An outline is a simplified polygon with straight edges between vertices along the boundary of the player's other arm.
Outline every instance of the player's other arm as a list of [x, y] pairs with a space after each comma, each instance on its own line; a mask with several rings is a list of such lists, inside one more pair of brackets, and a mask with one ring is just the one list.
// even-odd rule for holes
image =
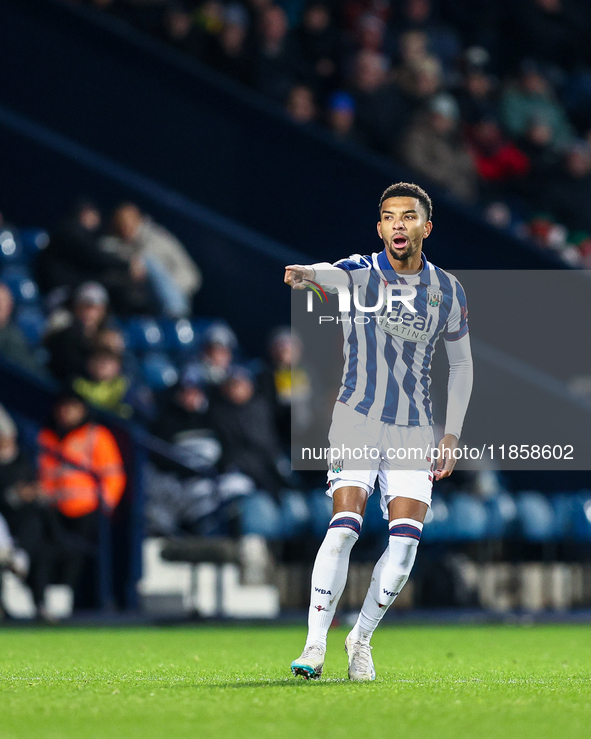
[[439, 445], [439, 458], [434, 478], [439, 479], [450, 476], [457, 461], [453, 459], [453, 451], [457, 448], [472, 389], [473, 379], [473, 366], [468, 329], [466, 296], [460, 283], [455, 281], [453, 307], [443, 336], [449, 363], [449, 372], [445, 434]]
[[445, 434], [439, 444], [440, 455], [435, 474], [435, 479], [441, 479], [452, 474], [456, 461], [453, 457], [453, 450], [458, 446], [464, 419], [468, 406], [471, 394], [473, 382], [473, 367], [469, 335], [467, 332], [463, 337], [455, 341], [444, 340], [449, 363], [449, 369]]

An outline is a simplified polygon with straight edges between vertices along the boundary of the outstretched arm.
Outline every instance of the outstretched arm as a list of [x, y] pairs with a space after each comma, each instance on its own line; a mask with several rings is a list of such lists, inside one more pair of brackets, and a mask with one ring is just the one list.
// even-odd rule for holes
[[309, 265], [290, 265], [286, 266], [285, 271], [284, 282], [293, 288], [301, 290], [306, 288], [311, 281], [319, 284], [329, 292], [336, 293], [339, 286], [343, 286], [348, 287], [350, 280], [348, 271], [326, 262]]
[[445, 430], [445, 434], [439, 445], [440, 455], [435, 472], [435, 479], [442, 479], [452, 474], [456, 461], [453, 457], [453, 450], [457, 447], [471, 394], [473, 381], [473, 369], [469, 333], [455, 341], [444, 341], [449, 361], [449, 370], [447, 408]]
[[308, 281], [313, 281], [316, 275], [316, 271], [312, 265], [289, 265], [285, 267], [284, 282], [289, 285], [294, 289], [303, 290], [307, 285]]

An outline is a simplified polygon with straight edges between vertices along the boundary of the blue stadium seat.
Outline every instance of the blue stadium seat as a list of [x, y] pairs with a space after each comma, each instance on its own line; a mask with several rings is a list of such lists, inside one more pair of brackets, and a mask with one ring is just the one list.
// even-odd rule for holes
[[130, 319], [124, 328], [124, 332], [127, 346], [134, 351], [139, 351], [143, 352], [163, 348], [164, 344], [164, 336], [162, 331], [156, 320], [149, 318], [141, 317]]
[[573, 535], [576, 540], [582, 542], [591, 542], [591, 490], [583, 490], [574, 496], [573, 503]]
[[174, 365], [166, 354], [153, 352], [146, 355], [141, 365], [143, 378], [148, 386], [155, 391], [162, 390], [173, 386], [178, 380], [178, 371]]
[[423, 542], [431, 543], [438, 542], [447, 541], [453, 538], [453, 534], [448, 506], [441, 497], [436, 494], [433, 497], [431, 506], [427, 513], [424, 524], [423, 533], [421, 538]]
[[330, 497], [325, 494], [325, 488], [312, 491], [308, 497], [308, 505], [310, 514], [312, 533], [316, 539], [321, 539], [325, 536], [328, 525], [332, 516], [332, 501]]
[[186, 319], [172, 320], [174, 319], [162, 319], [160, 322], [160, 327], [162, 331], [165, 348], [169, 351], [179, 353], [193, 350], [198, 342], [199, 334], [194, 328], [192, 323]]
[[6, 265], [13, 264], [19, 264], [23, 259], [23, 251], [18, 232], [15, 230], [0, 227], [0, 264]]
[[548, 498], [536, 491], [525, 491], [518, 494], [516, 500], [520, 530], [526, 540], [539, 543], [554, 541], [556, 537], [556, 519], [555, 514]]
[[264, 492], [256, 492], [239, 500], [239, 504], [241, 509], [241, 528], [243, 534], [256, 534], [272, 540], [280, 539], [282, 535], [282, 520], [281, 513], [278, 506], [269, 494]]
[[17, 310], [15, 317], [15, 322], [21, 330], [30, 344], [37, 347], [41, 342], [45, 328], [45, 324], [46, 320], [42, 310], [38, 307], [33, 305], [25, 305]]
[[383, 517], [383, 513], [380, 506], [380, 493], [377, 489], [374, 494], [368, 500], [362, 528], [363, 530], [372, 534], [373, 535], [378, 535], [387, 533], [387, 522]]
[[23, 266], [12, 265], [7, 267], [3, 270], [0, 279], [11, 289], [16, 305], [33, 305], [39, 302], [39, 292], [37, 284], [32, 279], [28, 269]]
[[505, 491], [499, 491], [495, 495], [488, 499], [484, 503], [487, 514], [487, 538], [501, 538], [511, 534], [516, 527], [517, 517], [517, 508], [515, 502], [510, 494]]
[[281, 504], [282, 534], [284, 538], [288, 538], [300, 535], [306, 530], [310, 520], [310, 514], [305, 496], [301, 492], [295, 491], [288, 491], [282, 495]]
[[553, 494], [549, 499], [553, 509], [555, 530], [557, 539], [567, 539], [572, 537], [574, 533], [575, 505], [577, 496], [576, 492], [562, 492]]
[[27, 229], [19, 229], [20, 240], [22, 245], [25, 257], [33, 258], [41, 251], [46, 248], [49, 243], [49, 236], [47, 232], [40, 229], [29, 228]]
[[453, 497], [449, 506], [449, 512], [452, 530], [454, 539], [462, 541], [473, 541], [486, 539], [488, 519], [486, 508], [481, 501], [465, 493], [457, 493]]

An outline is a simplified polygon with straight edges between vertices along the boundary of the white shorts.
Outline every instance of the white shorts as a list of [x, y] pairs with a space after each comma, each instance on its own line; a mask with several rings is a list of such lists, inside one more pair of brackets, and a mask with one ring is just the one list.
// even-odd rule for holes
[[363, 488], [370, 496], [378, 479], [381, 493], [380, 504], [386, 520], [388, 519], [388, 503], [396, 497], [407, 497], [430, 505], [433, 479], [431, 452], [435, 445], [432, 426], [400, 426], [369, 418], [340, 402], [336, 401], [329, 433], [329, 442], [332, 456], [329, 462], [327, 495], [332, 496], [335, 490], [341, 487], [354, 486]]

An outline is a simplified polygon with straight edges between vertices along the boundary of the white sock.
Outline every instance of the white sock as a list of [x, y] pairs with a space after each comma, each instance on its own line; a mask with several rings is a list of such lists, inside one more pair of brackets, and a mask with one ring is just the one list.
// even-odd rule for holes
[[389, 525], [390, 534], [388, 547], [374, 568], [369, 588], [357, 621], [352, 632], [355, 638], [365, 642], [369, 642], [373, 633], [389, 607], [394, 601], [408, 579], [414, 563], [423, 525], [414, 519], [402, 518], [391, 521]]
[[332, 622], [338, 602], [346, 584], [350, 553], [359, 536], [362, 520], [360, 515], [350, 512], [344, 512], [335, 515], [331, 520], [327, 533], [318, 551], [312, 573], [311, 590], [311, 597], [308, 620], [308, 633], [306, 644], [319, 644], [326, 648], [327, 632]]

